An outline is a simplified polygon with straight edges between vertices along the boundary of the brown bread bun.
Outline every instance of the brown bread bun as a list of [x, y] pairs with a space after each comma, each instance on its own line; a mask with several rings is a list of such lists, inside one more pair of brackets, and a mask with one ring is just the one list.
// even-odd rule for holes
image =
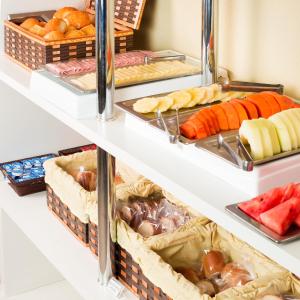
[[41, 37], [45, 36], [47, 32], [46, 32], [45, 28], [41, 27], [43, 26], [37, 25], [32, 26], [29, 30], [32, 33], [37, 35]]
[[66, 15], [70, 13], [70, 12], [77, 11], [77, 9], [73, 7], [65, 7], [63, 8], [62, 8], [56, 11], [56, 12], [53, 16], [53, 18], [63, 19]]
[[64, 34], [62, 32], [58, 31], [52, 31], [48, 33], [44, 36], [44, 40], [48, 41], [52, 41], [63, 40], [64, 38]]
[[81, 29], [87, 36], [95, 36], [96, 34], [96, 29], [94, 25], [93, 24], [89, 24], [91, 25], [86, 26]]
[[221, 273], [225, 265], [224, 257], [222, 253], [223, 252], [212, 250], [203, 256], [203, 267], [204, 273], [207, 279], [211, 279], [215, 275]]
[[240, 286], [244, 285], [250, 281], [251, 281], [251, 276], [249, 272], [237, 264], [235, 263], [228, 263], [223, 269], [221, 273], [221, 277], [226, 283], [228, 287], [233, 287]]
[[65, 16], [63, 19], [66, 22], [67, 26], [73, 26], [77, 28], [75, 29], [80, 29], [91, 24], [91, 21], [87, 12], [77, 11], [73, 11]]
[[70, 39], [75, 38], [79, 38], [86, 37], [86, 34], [81, 30], [72, 30], [74, 31], [70, 31], [65, 34], [65, 38]]
[[21, 27], [27, 30], [28, 30], [35, 25], [39, 25], [39, 21], [35, 18], [29, 18], [25, 20], [20, 26]]
[[78, 172], [78, 173], [75, 179], [85, 190], [90, 191], [95, 191], [96, 189], [96, 176], [95, 172], [91, 171], [84, 171], [82, 172]]
[[47, 33], [53, 31], [58, 31], [62, 33], [65, 33], [67, 29], [67, 25], [63, 20], [59, 19], [51, 19], [45, 26], [45, 31], [46, 29]]

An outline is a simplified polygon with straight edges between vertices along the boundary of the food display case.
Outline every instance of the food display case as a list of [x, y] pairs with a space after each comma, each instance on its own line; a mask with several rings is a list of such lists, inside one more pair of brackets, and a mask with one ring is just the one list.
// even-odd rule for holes
[[[52, 298], [94, 300], [98, 299], [239, 300], [282, 300], [299, 299], [300, 258], [299, 253], [300, 200], [299, 189], [300, 107], [292, 81], [271, 71], [270, 65], [256, 77], [251, 71], [253, 66], [262, 63], [255, 51], [244, 42], [229, 39], [224, 48], [248, 46], [249, 57], [242, 59], [245, 73], [235, 71], [237, 65], [227, 65], [233, 72], [218, 74], [217, 56], [221, 39], [217, 40], [218, 22], [221, 12], [217, 13], [217, 3], [227, 12], [234, 8], [216, 0], [183, 2], [168, 1], [107, 1], [53, 0], [52, 4], [29, 0], [23, 6], [16, 0], [4, 0], [0, 2], [1, 19], [6, 20], [9, 16], [30, 11], [49, 11], [62, 6], [88, 7], [87, 11], [95, 17], [98, 45], [93, 41], [94, 60], [82, 54], [83, 60], [73, 59], [60, 62], [61, 56], [46, 69], [30, 72], [5, 55], [5, 43], [10, 42], [10, 53], [27, 56], [27, 43], [32, 43], [32, 37], [23, 45], [24, 32], [4, 25], [4, 35], [9, 28], [9, 38], [1, 41], [0, 76], [2, 94], [0, 115], [1, 133], [0, 162], [9, 169], [11, 163], [24, 163], [23, 171], [40, 172], [32, 159], [19, 159], [25, 157], [39, 158], [42, 153], [57, 153], [44, 163], [43, 180], [34, 193], [20, 198], [5, 182], [0, 182], [0, 250], [1, 254], [0, 285], [5, 299], [27, 297], [43, 299], [46, 292]], [[116, 26], [139, 29], [137, 54], [129, 51], [114, 68], [113, 40]], [[194, 47], [196, 37], [202, 37], [202, 50], [195, 54], [188, 43], [191, 36]], [[245, 9], [239, 22], [249, 21], [252, 9]], [[180, 74], [157, 66], [170, 64], [180, 69]], [[13, 170], [16, 181], [20, 179], [19, 166]], [[29, 68], [36, 69], [38, 62], [31, 58]], [[123, 47], [132, 47], [131, 33]], [[272, 35], [265, 35], [265, 26], [261, 32], [271, 44]], [[192, 24], [191, 30], [181, 27], [183, 23]], [[251, 2], [256, 11], [264, 7]], [[239, 77], [244, 80], [269, 83], [240, 82]], [[120, 80], [119, 73], [127, 75], [124, 81]], [[277, 35], [275, 51], [280, 51]], [[197, 15], [197, 23], [188, 20]], [[42, 58], [42, 52], [30, 52]], [[24, 51], [14, 49], [22, 44]], [[165, 28], [174, 31], [162, 34]], [[140, 22], [145, 11], [145, 23]], [[286, 4], [292, 14], [291, 4]], [[85, 76], [83, 81], [76, 75]], [[14, 41], [15, 34], [20, 40]]]

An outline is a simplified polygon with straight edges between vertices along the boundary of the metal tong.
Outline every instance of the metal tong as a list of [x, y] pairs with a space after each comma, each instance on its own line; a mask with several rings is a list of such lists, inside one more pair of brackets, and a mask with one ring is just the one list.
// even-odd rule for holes
[[175, 117], [176, 123], [176, 129], [175, 133], [169, 129], [166, 123], [161, 111], [159, 110], [156, 112], [158, 120], [160, 123], [160, 125], [167, 134], [169, 138], [169, 142], [172, 144], [176, 144], [179, 139], [180, 135], [179, 118], [179, 110], [180, 109], [176, 108], [176, 119]]
[[146, 56], [145, 55], [144, 62], [146, 64], [152, 63], [156, 62], [167, 61], [172, 61], [176, 60], [180, 61], [184, 61], [186, 60], [186, 56], [181, 54], [177, 54], [179, 55], [163, 55], [154, 57]]
[[238, 91], [253, 92], [272, 91], [276, 92], [280, 94], [283, 94], [284, 86], [280, 84], [273, 84], [257, 83], [253, 82], [233, 81], [227, 81], [222, 84], [222, 91]]
[[231, 157], [236, 165], [241, 169], [245, 171], [253, 171], [254, 164], [252, 159], [246, 150], [245, 152], [241, 141], [240, 140], [239, 136], [237, 136], [237, 141], [238, 149], [242, 151], [244, 156], [245, 156], [246, 160], [243, 160], [240, 155], [233, 150], [229, 144], [225, 140], [224, 138], [220, 133], [217, 138], [217, 142], [219, 150], [222, 146]]

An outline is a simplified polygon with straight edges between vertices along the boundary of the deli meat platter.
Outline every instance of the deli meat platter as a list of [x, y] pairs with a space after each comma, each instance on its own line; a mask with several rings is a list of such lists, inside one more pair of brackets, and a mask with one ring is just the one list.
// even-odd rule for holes
[[280, 235], [261, 224], [250, 217], [241, 210], [239, 209], [238, 204], [234, 204], [226, 206], [226, 211], [238, 218], [240, 220], [246, 223], [264, 236], [272, 240], [273, 242], [278, 243], [287, 243], [291, 242], [300, 238], [300, 228], [295, 226], [291, 226], [293, 227], [284, 235]]

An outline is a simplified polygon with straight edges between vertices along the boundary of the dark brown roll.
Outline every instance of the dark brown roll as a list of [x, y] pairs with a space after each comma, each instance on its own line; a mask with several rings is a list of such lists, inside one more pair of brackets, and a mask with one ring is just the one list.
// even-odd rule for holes
[[225, 261], [224, 258], [223, 253], [219, 251], [212, 250], [203, 256], [203, 267], [204, 273], [207, 279], [210, 279], [216, 275], [221, 273], [225, 265]]

